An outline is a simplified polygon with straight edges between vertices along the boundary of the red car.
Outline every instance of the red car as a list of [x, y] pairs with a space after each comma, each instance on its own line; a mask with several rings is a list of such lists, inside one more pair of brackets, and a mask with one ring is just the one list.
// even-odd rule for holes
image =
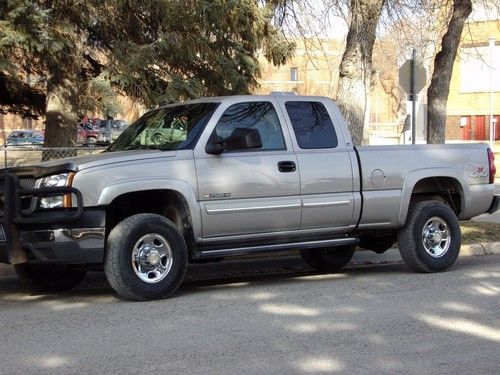
[[77, 140], [78, 144], [89, 145], [95, 145], [99, 140], [100, 136], [100, 132], [93, 127], [93, 126], [89, 124], [79, 123], [78, 126]]

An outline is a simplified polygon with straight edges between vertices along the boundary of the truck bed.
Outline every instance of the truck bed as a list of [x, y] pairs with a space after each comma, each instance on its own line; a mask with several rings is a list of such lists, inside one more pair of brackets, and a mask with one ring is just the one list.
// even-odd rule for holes
[[417, 182], [425, 179], [430, 183], [454, 183], [457, 191], [461, 198], [461, 203], [458, 209], [460, 219], [467, 219], [486, 211], [491, 203], [491, 197], [494, 193], [494, 184], [489, 183], [488, 145], [483, 143], [476, 144], [458, 144], [387, 146], [361, 146], [356, 148], [360, 166], [361, 182], [361, 189], [363, 197], [363, 208], [359, 228], [374, 226], [379, 227], [396, 227], [404, 224], [409, 200]]

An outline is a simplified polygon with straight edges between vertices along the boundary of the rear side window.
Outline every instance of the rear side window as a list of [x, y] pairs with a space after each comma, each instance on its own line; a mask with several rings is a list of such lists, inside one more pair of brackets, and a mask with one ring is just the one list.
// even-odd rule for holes
[[293, 101], [287, 101], [285, 106], [293, 127], [297, 142], [300, 148], [305, 149], [311, 149], [334, 148], [338, 145], [338, 141], [332, 121], [324, 105], [319, 102]]
[[279, 150], [286, 149], [280, 123], [274, 106], [269, 102], [247, 102], [232, 105], [226, 110], [215, 127], [212, 137], [216, 136], [223, 140], [227, 138], [238, 128], [256, 129], [259, 131], [262, 141], [262, 148], [257, 149], [260, 151]]

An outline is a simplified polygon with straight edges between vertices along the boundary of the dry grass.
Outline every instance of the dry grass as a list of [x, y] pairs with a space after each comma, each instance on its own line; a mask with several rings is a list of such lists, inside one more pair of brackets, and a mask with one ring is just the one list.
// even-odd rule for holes
[[483, 222], [477, 222], [469, 221], [467, 222], [461, 222], [462, 238], [462, 243], [466, 244], [490, 242], [500, 242], [500, 224], [495, 223]]

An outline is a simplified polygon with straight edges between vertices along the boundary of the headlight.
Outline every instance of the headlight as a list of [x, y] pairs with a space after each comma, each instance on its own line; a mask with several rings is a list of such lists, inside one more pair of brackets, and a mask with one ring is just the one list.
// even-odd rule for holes
[[42, 178], [40, 182], [40, 187], [60, 187], [67, 186], [68, 179], [69, 173], [65, 173], [61, 174], [53, 175], [46, 177]]
[[[67, 186], [71, 186], [72, 179], [75, 173], [63, 173], [61, 174], [53, 175], [45, 177], [40, 179], [37, 185], [39, 188], [62, 187]], [[71, 194], [65, 194], [67, 195], [44, 197], [40, 198], [39, 203], [40, 208], [45, 209], [67, 207], [71, 207]]]

